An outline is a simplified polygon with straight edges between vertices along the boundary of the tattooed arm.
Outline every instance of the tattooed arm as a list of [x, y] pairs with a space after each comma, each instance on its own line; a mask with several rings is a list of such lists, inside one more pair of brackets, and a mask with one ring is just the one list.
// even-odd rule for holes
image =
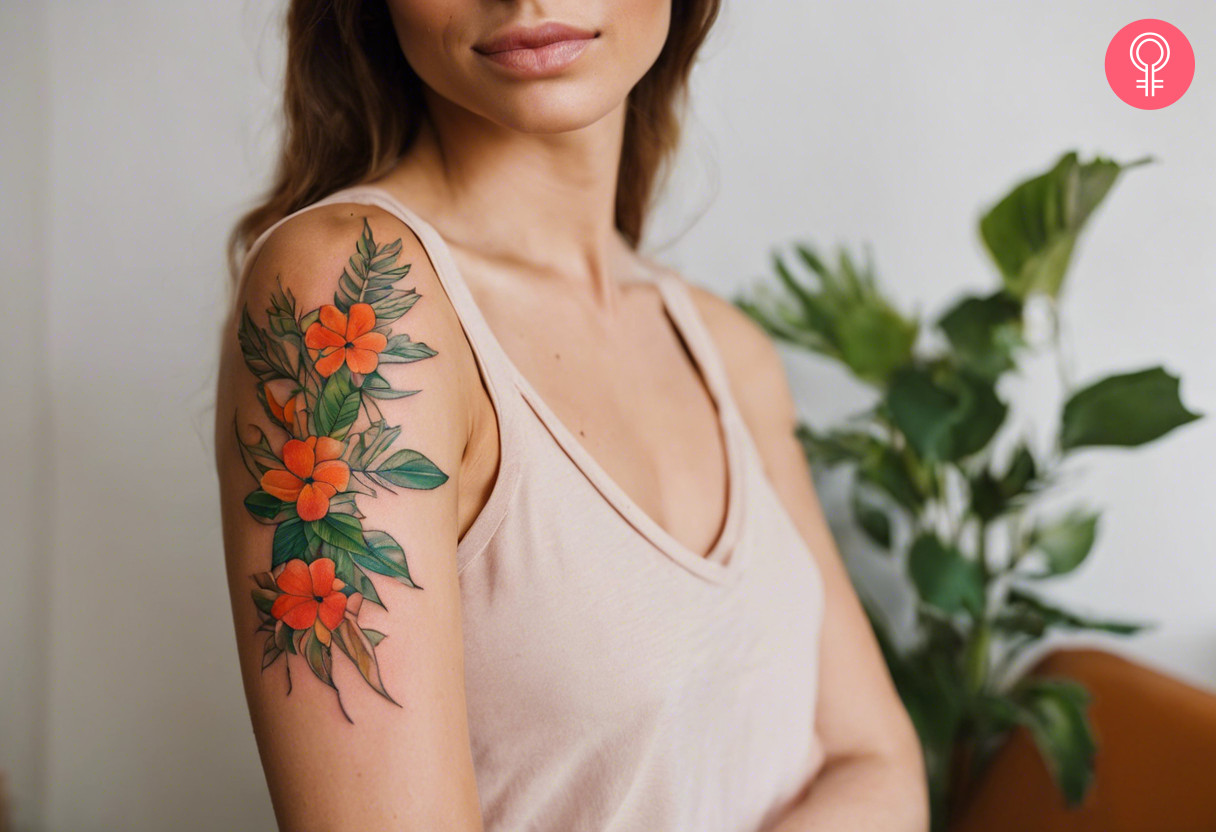
[[470, 750], [464, 693], [463, 648], [456, 563], [458, 470], [469, 435], [468, 373], [472, 358], [457, 319], [419, 241], [406, 226], [373, 206], [347, 204], [313, 208], [286, 222], [269, 236], [235, 301], [234, 314], [224, 332], [216, 415], [217, 447], [227, 564], [240, 661], [253, 726], [281, 830], [478, 830], [482, 828]]

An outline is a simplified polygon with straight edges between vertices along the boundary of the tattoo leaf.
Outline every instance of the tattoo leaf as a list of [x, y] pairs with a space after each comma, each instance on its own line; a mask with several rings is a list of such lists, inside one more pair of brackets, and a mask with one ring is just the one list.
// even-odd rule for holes
[[352, 661], [363, 677], [373, 689], [391, 702], [397, 704], [383, 687], [377, 660], [374, 653], [374, 646], [362, 629], [358, 627], [351, 618], [347, 616], [333, 632], [333, 640]]
[[389, 535], [380, 531], [366, 531], [365, 535], [367, 546], [363, 552], [352, 553], [355, 562], [364, 568], [376, 573], [396, 578], [410, 587], [421, 588], [411, 579], [403, 548]]
[[432, 489], [446, 482], [448, 478], [432, 461], [417, 451], [410, 449], [405, 449], [395, 453], [380, 467], [376, 469], [375, 473], [392, 483], [403, 487], [417, 489]]
[[354, 386], [349, 369], [344, 364], [327, 379], [316, 404], [315, 423], [318, 434], [331, 436], [342, 439], [357, 418], [361, 401], [360, 389]]
[[297, 516], [280, 524], [275, 531], [272, 547], [272, 567], [276, 567], [294, 558], [303, 558], [308, 550], [308, 543], [305, 533], [305, 523]]

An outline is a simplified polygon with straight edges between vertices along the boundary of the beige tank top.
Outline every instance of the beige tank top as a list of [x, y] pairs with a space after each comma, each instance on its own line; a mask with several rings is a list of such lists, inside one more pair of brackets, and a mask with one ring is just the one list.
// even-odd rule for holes
[[[773, 825], [823, 764], [823, 749], [814, 729], [820, 635], [824, 605], [822, 580], [814, 558], [772, 487], [730, 390], [722, 359], [681, 280], [665, 273], [655, 277], [668, 316], [691, 352], [715, 402], [726, 441], [729, 473], [728, 506], [724, 529], [708, 556], [701, 556], [673, 538], [623, 491], [565, 427], [511, 361], [486, 322], [442, 237], [435, 228], [378, 186], [362, 185], [342, 189], [294, 213], [334, 201], [373, 204], [396, 216], [418, 235], [465, 330], [500, 421], [500, 472], [488, 501], [458, 545], [469, 727], [479, 796], [486, 832], [759, 832]], [[250, 248], [247, 264], [277, 222]]]

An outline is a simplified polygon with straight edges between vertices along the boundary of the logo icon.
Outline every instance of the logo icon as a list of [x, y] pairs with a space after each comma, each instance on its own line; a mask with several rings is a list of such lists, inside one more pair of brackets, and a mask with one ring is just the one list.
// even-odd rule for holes
[[1105, 68], [1108, 81], [1115, 94], [1126, 103], [1140, 109], [1161, 109], [1177, 101], [1188, 89], [1194, 74], [1194, 55], [1190, 43], [1180, 30], [1165, 21], [1153, 19], [1143, 19], [1124, 26], [1109, 43], [1105, 59]]

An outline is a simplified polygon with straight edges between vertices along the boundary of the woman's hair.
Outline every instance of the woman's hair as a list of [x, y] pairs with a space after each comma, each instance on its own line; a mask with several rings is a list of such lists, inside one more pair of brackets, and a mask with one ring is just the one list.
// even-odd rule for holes
[[[258, 235], [281, 218], [344, 187], [384, 175], [415, 140], [426, 113], [422, 82], [404, 58], [385, 0], [292, 0], [286, 15], [287, 62], [283, 104], [284, 131], [272, 185], [238, 221], [229, 235], [227, 253], [233, 283], [238, 279], [241, 258]], [[672, 0], [669, 37], [655, 63], [630, 92], [615, 204], [615, 225], [635, 250], [639, 243], [660, 169], [679, 146], [681, 109], [687, 101], [687, 81], [696, 54], [718, 14], [721, 0]]]

